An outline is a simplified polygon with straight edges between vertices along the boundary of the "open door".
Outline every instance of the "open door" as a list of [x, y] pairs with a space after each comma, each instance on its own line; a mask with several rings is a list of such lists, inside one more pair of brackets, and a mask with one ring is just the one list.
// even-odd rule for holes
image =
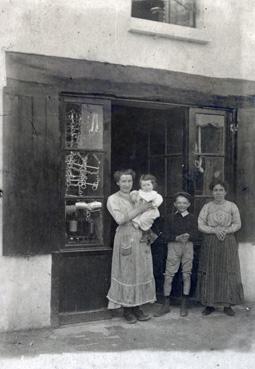
[[235, 166], [235, 130], [233, 126], [233, 113], [224, 110], [204, 109], [195, 109], [190, 109], [189, 138], [189, 159], [188, 188], [189, 192], [193, 194], [194, 198], [194, 211], [197, 216], [203, 204], [211, 197], [209, 186], [213, 178], [220, 178], [228, 182], [230, 186], [229, 195], [232, 198], [235, 192], [235, 182], [234, 178]]

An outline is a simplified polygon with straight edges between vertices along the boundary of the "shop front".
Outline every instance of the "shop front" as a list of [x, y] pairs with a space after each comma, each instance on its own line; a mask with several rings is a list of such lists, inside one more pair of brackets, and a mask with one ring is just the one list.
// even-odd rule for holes
[[[109, 287], [110, 279], [114, 225], [106, 209], [106, 198], [116, 189], [112, 175], [115, 170], [123, 168], [134, 168], [138, 178], [143, 173], [152, 173], [158, 179], [158, 190], [165, 199], [160, 209], [162, 225], [167, 226], [168, 217], [173, 211], [173, 194], [181, 189], [190, 192], [194, 198], [192, 209], [196, 215], [210, 196], [209, 184], [213, 177], [225, 178], [230, 184], [230, 198], [235, 199], [236, 191], [237, 122], [238, 96], [234, 98], [236, 86], [223, 81], [171, 72], [91, 62], [32, 55], [9, 53], [7, 57], [7, 84], [4, 94], [4, 104], [6, 115], [4, 130], [4, 255], [15, 257], [48, 254], [52, 255], [51, 292], [51, 306], [52, 324], [65, 323], [108, 316], [106, 294]], [[214, 81], [212, 90], [208, 87]], [[194, 266], [196, 271], [197, 257]]]

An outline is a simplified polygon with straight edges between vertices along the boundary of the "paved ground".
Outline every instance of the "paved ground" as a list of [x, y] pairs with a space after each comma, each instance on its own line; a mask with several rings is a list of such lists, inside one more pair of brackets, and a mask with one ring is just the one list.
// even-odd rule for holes
[[[202, 368], [251, 369], [255, 368], [255, 306], [249, 310], [244, 307], [236, 307], [236, 314], [234, 318], [225, 316], [221, 311], [217, 312], [208, 317], [201, 316], [201, 307], [193, 307], [188, 317], [184, 318], [179, 318], [179, 309], [175, 305], [170, 314], [160, 318], [154, 318], [147, 322], [140, 322], [134, 325], [129, 325], [119, 318], [114, 318], [110, 320], [65, 326], [55, 329], [46, 329], [16, 332], [2, 334], [0, 340], [0, 369], [42, 369], [101, 369], [116, 368], [120, 369], [133, 368], [153, 369], [164, 368], [175, 369]], [[157, 306], [151, 306], [147, 308], [153, 313]]]

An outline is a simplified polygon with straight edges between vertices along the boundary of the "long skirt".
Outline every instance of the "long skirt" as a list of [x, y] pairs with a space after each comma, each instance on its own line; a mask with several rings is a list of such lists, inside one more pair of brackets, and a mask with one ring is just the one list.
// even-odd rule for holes
[[141, 230], [135, 228], [131, 222], [119, 226], [116, 231], [114, 243], [112, 262], [111, 285], [107, 297], [109, 301], [108, 309], [118, 308], [121, 306], [128, 307], [137, 306], [156, 301], [155, 290], [155, 283], [153, 273], [153, 268], [151, 251], [151, 247], [145, 242], [141, 242], [142, 234]]
[[233, 234], [226, 235], [225, 241], [221, 241], [214, 235], [204, 235], [204, 241], [201, 247], [198, 270], [197, 293], [197, 298], [203, 305], [210, 306], [219, 306], [238, 305], [243, 303], [243, 288], [241, 280], [240, 265], [238, 251], [238, 245]]

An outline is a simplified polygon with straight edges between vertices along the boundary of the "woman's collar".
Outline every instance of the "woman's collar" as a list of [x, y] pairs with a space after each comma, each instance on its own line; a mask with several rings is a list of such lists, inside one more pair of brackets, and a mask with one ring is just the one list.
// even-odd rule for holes
[[127, 199], [130, 199], [130, 192], [128, 193], [123, 193], [125, 192], [118, 191], [120, 197]]

